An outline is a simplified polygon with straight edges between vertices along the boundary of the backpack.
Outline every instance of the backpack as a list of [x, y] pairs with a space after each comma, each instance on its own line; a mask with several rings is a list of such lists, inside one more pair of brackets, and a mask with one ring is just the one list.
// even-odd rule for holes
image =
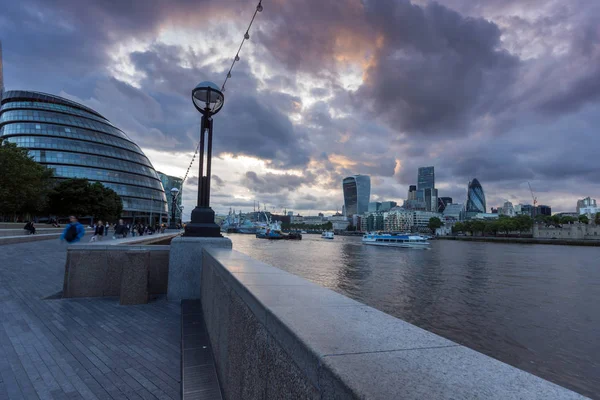
[[71, 242], [77, 238], [77, 229], [76, 225], [71, 224], [67, 230], [66, 234], [65, 235], [65, 239], [67, 242]]

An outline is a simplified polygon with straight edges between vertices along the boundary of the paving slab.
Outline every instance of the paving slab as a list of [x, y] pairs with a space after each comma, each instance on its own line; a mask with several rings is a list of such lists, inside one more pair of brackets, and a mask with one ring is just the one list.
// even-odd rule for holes
[[61, 299], [67, 246], [55, 239], [36, 242], [13, 244], [0, 247], [0, 399], [117, 399], [150, 398], [179, 399], [181, 379], [181, 313], [179, 304], [168, 303], [164, 297], [145, 305], [119, 306], [119, 297]]

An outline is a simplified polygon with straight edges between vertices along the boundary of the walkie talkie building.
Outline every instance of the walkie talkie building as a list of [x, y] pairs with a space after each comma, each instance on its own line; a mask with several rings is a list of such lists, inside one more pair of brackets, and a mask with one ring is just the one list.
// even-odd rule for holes
[[356, 214], [361, 215], [368, 211], [368, 205], [370, 197], [370, 177], [366, 175], [355, 175], [343, 179], [342, 186], [344, 198], [345, 212], [347, 217], [350, 217]]

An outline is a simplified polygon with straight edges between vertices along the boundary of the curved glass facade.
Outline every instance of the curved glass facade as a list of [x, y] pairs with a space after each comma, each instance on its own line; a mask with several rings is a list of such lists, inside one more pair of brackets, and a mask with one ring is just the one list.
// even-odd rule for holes
[[368, 211], [368, 205], [370, 197], [370, 177], [366, 175], [357, 175], [349, 177], [343, 179], [342, 186], [344, 197], [344, 203], [346, 216], [351, 218], [354, 214], [361, 215]]
[[117, 192], [122, 198], [125, 218], [163, 217], [167, 218], [167, 199], [160, 178], [148, 159], [137, 145], [122, 132], [96, 111], [67, 99], [42, 93], [23, 91], [9, 91], [4, 93], [1, 99], [0, 116], [0, 137], [27, 149], [34, 160], [54, 170], [56, 177], [60, 179], [77, 178], [86, 178], [94, 182], [99, 182]]
[[473, 179], [468, 186], [468, 194], [466, 207], [467, 217], [474, 215], [478, 213], [486, 213], [486, 202], [484, 193], [483, 189], [481, 185], [477, 179]]

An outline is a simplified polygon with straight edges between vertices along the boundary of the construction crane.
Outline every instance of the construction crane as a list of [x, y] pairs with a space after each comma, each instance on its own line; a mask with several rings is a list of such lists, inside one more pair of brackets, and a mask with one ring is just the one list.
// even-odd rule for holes
[[531, 186], [529, 182], [528, 183], [528, 184], [531, 194], [533, 200], [533, 204], [534, 208], [534, 210], [537, 204], [537, 197], [535, 197], [534, 193]]

